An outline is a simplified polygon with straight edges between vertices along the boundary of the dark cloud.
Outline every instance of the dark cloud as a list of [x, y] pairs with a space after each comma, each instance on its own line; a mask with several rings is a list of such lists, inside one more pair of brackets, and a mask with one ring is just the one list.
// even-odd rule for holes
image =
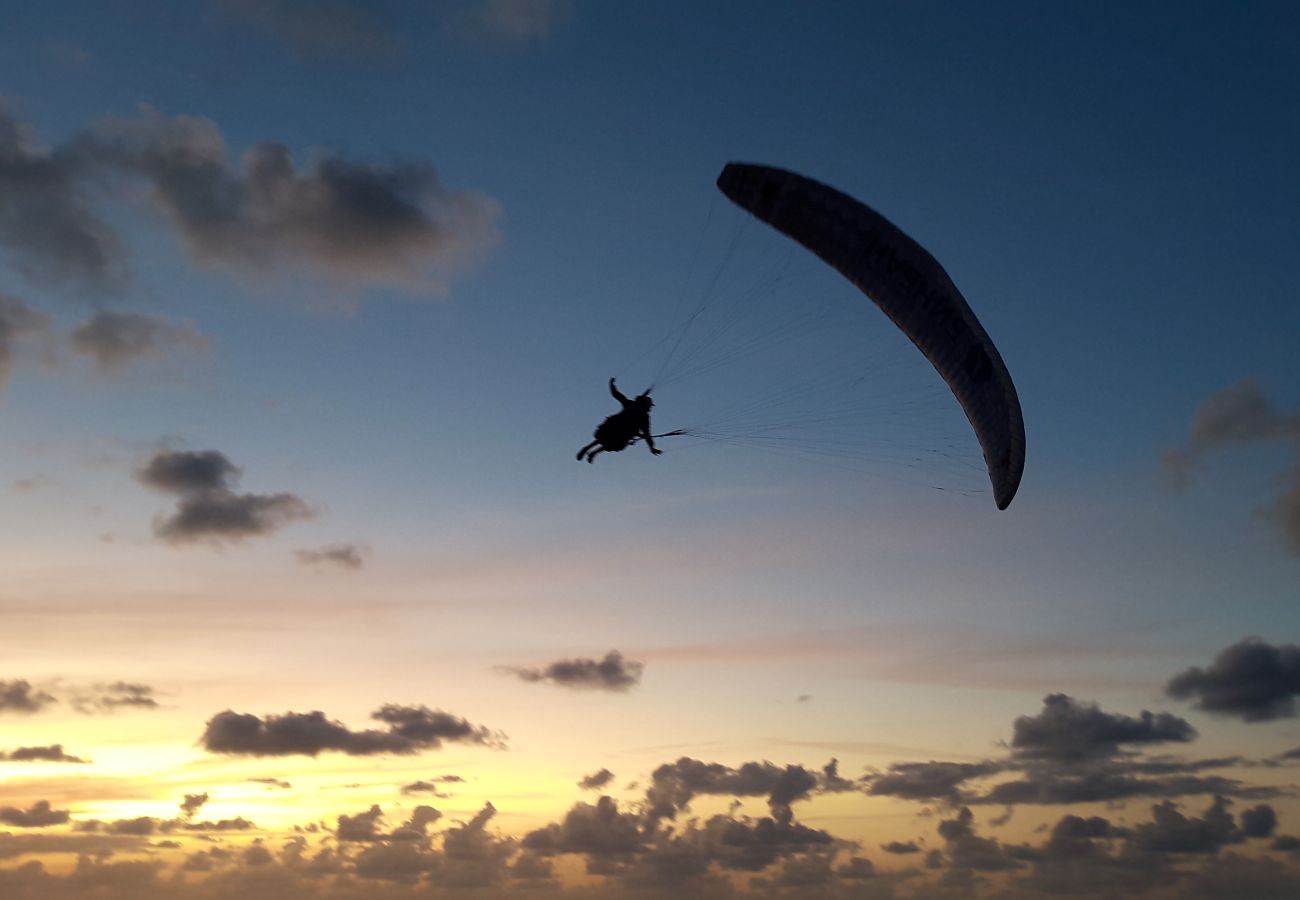
[[53, 809], [49, 801], [41, 800], [35, 802], [31, 807], [25, 810], [11, 806], [0, 807], [0, 823], [8, 824], [16, 827], [29, 828], [40, 828], [67, 823], [70, 818], [69, 811]]
[[[15, 352], [20, 341], [25, 338], [40, 334], [48, 330], [51, 320], [47, 315], [31, 308], [23, 302], [0, 291], [0, 389], [8, 383], [12, 371]], [[0, 176], [0, 192], [3, 192], [3, 180]], [[3, 199], [0, 199], [0, 216], [3, 209]]]
[[1281, 793], [1280, 789], [1246, 784], [1239, 780], [1218, 776], [1172, 775], [1154, 778], [1134, 776], [1122, 763], [1109, 762], [1078, 770], [1038, 767], [1031, 769], [1022, 779], [995, 784], [983, 794], [966, 796], [968, 803], [1062, 805], [1121, 801], [1141, 797], [1178, 797], [1194, 795], [1220, 795], [1247, 798], [1278, 797]]
[[[1162, 460], [1163, 468], [1177, 486], [1184, 486], [1190, 482], [1195, 462], [1208, 451], [1219, 447], [1281, 441], [1293, 442], [1300, 452], [1300, 410], [1281, 410], [1264, 396], [1256, 378], [1246, 378], [1206, 398], [1198, 407], [1193, 416], [1188, 450], [1165, 450]], [[1300, 462], [1290, 468], [1285, 477], [1287, 486], [1262, 513], [1279, 527], [1291, 551], [1300, 557]]]
[[1230, 802], [1219, 796], [1201, 817], [1189, 817], [1180, 812], [1171, 800], [1152, 806], [1152, 821], [1135, 827], [1129, 840], [1132, 846], [1144, 852], [1182, 854], [1212, 854], [1228, 844], [1239, 842], [1242, 836], [1228, 807]]
[[445, 775], [418, 781], [404, 785], [400, 789], [400, 793], [409, 795], [423, 793], [427, 793], [437, 797], [447, 797], [451, 795], [441, 793], [438, 785], [442, 784], [461, 783], [465, 780], [461, 777], [454, 775]]
[[919, 853], [921, 848], [916, 843], [911, 841], [907, 842], [891, 841], [881, 845], [881, 849], [888, 853], [899, 855], [905, 855]]
[[268, 495], [218, 493], [183, 498], [179, 501], [175, 513], [156, 522], [154, 530], [157, 536], [168, 542], [183, 543], [198, 541], [238, 541], [271, 533], [296, 520], [313, 518], [315, 511], [296, 495], [282, 492]]
[[1005, 764], [996, 762], [966, 763], [931, 761], [894, 763], [885, 774], [869, 777], [868, 793], [880, 796], [893, 796], [913, 800], [954, 799], [958, 797], [960, 786], [969, 780], [995, 774], [1005, 769]]
[[340, 543], [313, 549], [300, 549], [295, 551], [295, 556], [303, 565], [322, 566], [326, 565], [355, 570], [361, 569], [370, 553], [369, 547], [354, 543]]
[[69, 701], [75, 710], [83, 714], [110, 713], [126, 709], [158, 709], [160, 704], [154, 696], [154, 688], [144, 684], [119, 681], [114, 683], [94, 685], [90, 688], [75, 689], [71, 694]]
[[1279, 439], [1300, 439], [1300, 411], [1284, 412], [1278, 410], [1263, 394], [1256, 378], [1246, 378], [1207, 397], [1198, 407], [1193, 416], [1191, 426], [1190, 443], [1194, 449], [1232, 443], [1250, 443]]
[[261, 717], [225, 710], [210, 719], [200, 740], [203, 747], [210, 752], [237, 755], [268, 756], [306, 755], [315, 756], [323, 752], [338, 752], [358, 756], [388, 753], [405, 755], [438, 748], [446, 741], [500, 747], [503, 740], [501, 734], [441, 711], [387, 704], [372, 714], [372, 718], [387, 724], [387, 730], [370, 729], [355, 731], [317, 711]]
[[185, 794], [180, 806], [183, 817], [191, 818], [197, 813], [200, 808], [208, 802], [210, 796], [205, 792], [203, 793]]
[[32, 688], [29, 682], [20, 679], [8, 681], [0, 680], [0, 712], [35, 713], [57, 702], [56, 698], [46, 692]]
[[293, 521], [314, 517], [315, 511], [296, 495], [284, 492], [267, 495], [237, 493], [232, 489], [241, 472], [225, 455], [215, 450], [195, 451], [161, 450], [136, 472], [142, 484], [180, 496], [175, 512], [154, 522], [156, 536], [174, 544], [199, 541], [234, 542], [271, 533]]
[[373, 6], [356, 0], [213, 0], [219, 11], [233, 20], [246, 23], [281, 41], [300, 54], [311, 56], [377, 57], [389, 56], [399, 51], [401, 43], [389, 25], [382, 20]]
[[1167, 713], [1154, 714], [1144, 710], [1137, 718], [1102, 712], [1097, 705], [1079, 702], [1064, 694], [1052, 694], [1044, 698], [1043, 710], [1036, 716], [1019, 716], [1013, 723], [1012, 753], [1017, 759], [1047, 759], [1059, 761], [1077, 761], [1114, 756], [1121, 747], [1171, 742], [1189, 742], [1196, 737], [1196, 730], [1185, 720]]
[[262, 784], [270, 788], [276, 788], [286, 790], [291, 788], [292, 784], [288, 781], [271, 777], [250, 778], [248, 782]]
[[39, 282], [73, 281], [100, 287], [112, 286], [122, 279], [124, 264], [123, 251], [113, 231], [87, 209], [84, 185], [75, 163], [63, 154], [40, 147], [31, 128], [15, 119], [8, 105], [0, 98], [0, 249], [27, 279]]
[[475, 259], [496, 240], [497, 204], [475, 193], [451, 191], [441, 184], [432, 166], [418, 163], [363, 164], [324, 152], [300, 169], [283, 143], [263, 142], [251, 146], [236, 167], [230, 163], [224, 140], [215, 122], [187, 115], [168, 117], [146, 107], [136, 117], [105, 117], [81, 133], [67, 153], [86, 168], [142, 180], [152, 188], [150, 198], [173, 225], [196, 263], [256, 278], [294, 270], [335, 282], [386, 285], [423, 292], [442, 290], [447, 273]]
[[[72, 141], [51, 150], [39, 146], [32, 131], [0, 104], [0, 248], [28, 279], [66, 280], [103, 289], [125, 282], [126, 254], [114, 231], [89, 209], [88, 195], [108, 205], [145, 199], [165, 215], [196, 263], [254, 277], [299, 271], [334, 284], [380, 284], [421, 292], [442, 291], [449, 274], [474, 261], [497, 240], [498, 204], [477, 193], [446, 188], [428, 163], [367, 164], [322, 151], [309, 163], [297, 165], [284, 144], [257, 142], [234, 164], [217, 124], [200, 116], [165, 116], [147, 107], [134, 117], [106, 117], [85, 128]], [[319, 47], [379, 47], [385, 40], [369, 7], [339, 0], [323, 3], [248, 3], [232, 0], [227, 8], [290, 40]]]
[[1257, 638], [1248, 638], [1221, 651], [1208, 668], [1193, 667], [1172, 678], [1165, 687], [1169, 696], [1180, 699], [1194, 698], [1196, 708], [1250, 722], [1259, 722], [1294, 717], [1297, 711], [1295, 700], [1300, 694], [1300, 647], [1293, 645], [1271, 645]]
[[1261, 804], [1244, 811], [1240, 817], [1240, 828], [1244, 837], [1254, 839], [1272, 837], [1279, 821], [1276, 812], [1270, 805]]
[[592, 689], [619, 692], [625, 691], [639, 683], [642, 675], [643, 663], [627, 660], [617, 651], [611, 651], [601, 660], [583, 658], [561, 660], [550, 664], [544, 668], [501, 667], [528, 682], [546, 682], [573, 689]]
[[174, 353], [201, 351], [207, 348], [210, 342], [189, 323], [176, 322], [162, 317], [133, 313], [118, 313], [102, 311], [74, 328], [71, 337], [73, 349], [92, 359], [100, 372], [105, 374], [117, 372], [138, 361], [162, 357]]
[[0, 761], [21, 762], [56, 762], [82, 764], [88, 763], [88, 760], [65, 753], [62, 743], [43, 746], [18, 747], [10, 751], [0, 751]]
[[615, 777], [614, 773], [604, 767], [596, 772], [582, 777], [577, 784], [582, 790], [593, 790], [602, 788], [611, 782]]
[[652, 773], [652, 782], [646, 793], [647, 814], [653, 819], [674, 819], [679, 812], [687, 808], [696, 795], [751, 796], [766, 796], [774, 817], [779, 821], [791, 821], [791, 804], [808, 797], [816, 790], [825, 789], [826, 781], [822, 774], [796, 765], [781, 767], [766, 761], [745, 763], [736, 769], [717, 763], [707, 763], [688, 757], [681, 757], [676, 762], [661, 765]]
[[143, 484], [167, 492], [183, 496], [217, 492], [230, 491], [240, 475], [240, 470], [223, 454], [216, 450], [197, 451], [163, 450], [155, 454], [137, 472], [137, 477]]
[[951, 870], [971, 872], [994, 872], [1021, 868], [1023, 863], [1009, 854], [997, 840], [978, 836], [975, 832], [973, 815], [969, 808], [963, 807], [953, 819], [941, 821], [936, 829], [945, 842], [944, 856], [947, 867]]
[[595, 805], [579, 802], [570, 809], [562, 821], [529, 833], [521, 841], [525, 849], [546, 856], [562, 853], [575, 853], [595, 857], [616, 857], [629, 858], [643, 847], [642, 824], [640, 816], [634, 813], [620, 811], [617, 802], [608, 796], [602, 796]]

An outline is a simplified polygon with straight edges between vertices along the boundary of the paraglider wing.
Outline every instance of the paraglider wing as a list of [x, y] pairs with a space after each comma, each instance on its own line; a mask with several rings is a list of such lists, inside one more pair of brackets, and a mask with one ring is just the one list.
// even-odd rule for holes
[[719, 189], [733, 202], [804, 246], [836, 269], [878, 305], [931, 362], [953, 392], [972, 425], [984, 455], [998, 508], [1006, 509], [1016, 493], [1024, 468], [1025, 438], [1021, 409], [1012, 380], [995, 346], [944, 269], [925, 249], [868, 206], [826, 185], [783, 169], [751, 164], [727, 163], [717, 181]]

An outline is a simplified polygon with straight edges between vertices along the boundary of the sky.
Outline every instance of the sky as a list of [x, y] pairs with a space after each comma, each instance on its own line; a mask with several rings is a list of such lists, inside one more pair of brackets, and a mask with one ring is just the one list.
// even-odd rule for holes
[[[1300, 226], [1300, 10], [1288, 3], [598, 3], [593, 0], [207, 0], [101, 3], [0, 4], [0, 828], [0, 896], [7, 898], [607, 898], [1276, 897], [1300, 896], [1300, 315], [1292, 272]], [[938, 258], [995, 343], [1018, 390], [1028, 440], [1024, 480], [1008, 510], [996, 509], [976, 437], [944, 380], [864, 295], [812, 255], [729, 202], [713, 184], [728, 161], [777, 165], [833, 186], [881, 212]], [[657, 456], [641, 443], [583, 464], [573, 454], [618, 407], [609, 379], [629, 396], [654, 387]]]

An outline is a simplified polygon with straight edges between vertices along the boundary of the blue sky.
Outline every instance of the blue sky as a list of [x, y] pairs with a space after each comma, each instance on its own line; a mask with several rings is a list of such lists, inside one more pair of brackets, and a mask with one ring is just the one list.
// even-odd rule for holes
[[[1168, 709], [1195, 722], [1206, 754], [1280, 753], [1300, 741], [1289, 715], [1245, 725], [1165, 695], [1167, 680], [1253, 635], [1280, 653], [1295, 649], [1300, 578], [1300, 458], [1300, 313], [1292, 274], [1300, 225], [1299, 11], [1288, 3], [1205, 4], [679, 3], [512, 2], [8, 4], [0, 37], [0, 98], [37, 159], [111, 154], [108, 134], [221, 140], [230, 174], [262, 142], [283, 143], [300, 173], [325, 158], [388, 173], [432, 166], [440, 231], [414, 287], [397, 254], [366, 263], [270, 240], [241, 256], [165, 202], [149, 158], [112, 162], [78, 196], [119, 236], [129, 276], [113, 284], [28, 276], [0, 195], [0, 292], [52, 321], [20, 338], [0, 406], [0, 469], [11, 513], [0, 522], [0, 615], [10, 618], [0, 685], [141, 682], [169, 700], [139, 733], [173, 774], [199, 764], [195, 737], [223, 706], [257, 715], [315, 708], [354, 724], [384, 702], [440, 703], [523, 738], [506, 776], [485, 774], [464, 808], [521, 791], [528, 828], [558, 819], [571, 799], [556, 785], [622, 757], [620, 783], [645, 777], [680, 744], [734, 766], [752, 758], [821, 765], [794, 747], [840, 747], [841, 773], [916, 759], [984, 759], [1047, 694], [1062, 691], [1116, 715]], [[712, 183], [737, 158], [800, 171], [871, 203], [939, 258], [996, 342], [1020, 392], [1029, 444], [1025, 480], [1011, 509], [998, 513], [986, 491], [974, 437], [933, 372], [866, 300], [724, 200]], [[635, 449], [578, 466], [571, 455], [612, 407], [605, 379], [639, 391], [699, 295], [732, 296], [754, 285], [753, 328], [814, 297], [832, 304], [807, 336], [656, 392], [659, 430], [775, 395], [817, 366], [855, 378], [878, 417], [859, 423], [860, 459], [845, 461], [664, 438], [662, 458]], [[169, 543], [157, 524], [180, 499], [147, 487], [148, 460], [215, 449], [243, 471], [231, 492], [293, 495], [312, 510], [271, 527]], [[609, 695], [521, 683], [498, 670], [601, 656], [613, 647], [645, 665], [645, 684]], [[156, 345], [105, 370], [61, 336], [106, 309], [167, 323]], [[835, 793], [807, 821], [847, 815], [867, 849], [904, 805], [857, 808]], [[904, 468], [876, 448], [878, 438], [923, 451], [933, 439], [955, 443], [958, 461]], [[135, 814], [69, 782], [59, 794], [80, 818]], [[97, 747], [108, 724], [68, 716], [67, 733]], [[347, 546], [357, 565], [314, 565], [300, 552]], [[0, 803], [34, 804], [51, 781], [22, 781]], [[380, 803], [320, 794], [321, 818]], [[40, 718], [7, 718], [28, 728], [0, 745], [47, 740]], [[140, 804], [172, 802], [157, 782], [139, 783]], [[1014, 820], [1024, 840], [1046, 815], [1033, 808]], [[289, 814], [252, 806], [273, 835]]]

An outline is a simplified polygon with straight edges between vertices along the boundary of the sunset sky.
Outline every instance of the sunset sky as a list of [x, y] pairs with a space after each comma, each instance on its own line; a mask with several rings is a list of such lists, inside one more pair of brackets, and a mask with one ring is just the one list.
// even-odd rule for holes
[[[310, 900], [411, 897], [544, 898], [1300, 897], [1300, 223], [1300, 7], [1289, 3], [597, 2], [593, 0], [223, 0], [0, 3], [0, 867], [2, 900]], [[1020, 392], [1029, 447], [1023, 485], [1007, 511], [996, 509], [976, 438], [942, 379], [872, 303], [817, 259], [728, 202], [713, 182], [733, 159], [791, 168], [864, 200], [939, 258], [995, 342]], [[616, 405], [609, 377], [630, 396], [654, 384], [654, 429], [689, 432], [580, 464], [573, 455]]]

